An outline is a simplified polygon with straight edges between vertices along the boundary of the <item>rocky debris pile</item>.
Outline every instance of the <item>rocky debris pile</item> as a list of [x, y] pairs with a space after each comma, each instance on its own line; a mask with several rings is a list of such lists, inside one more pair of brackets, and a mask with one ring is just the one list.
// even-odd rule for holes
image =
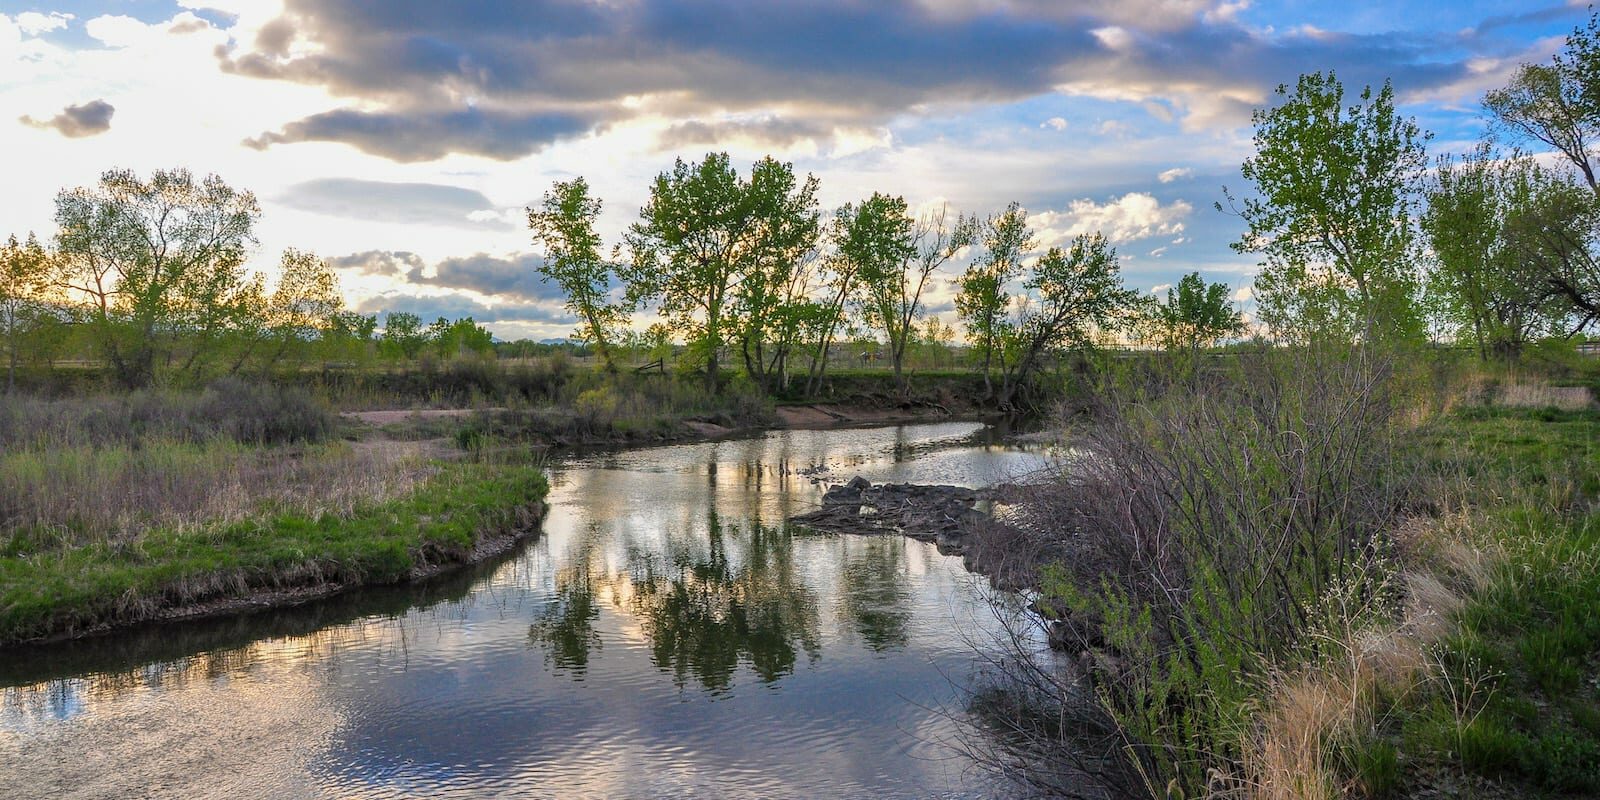
[[918, 540], [934, 542], [943, 554], [962, 554], [969, 523], [985, 517], [976, 507], [982, 492], [969, 488], [949, 485], [875, 484], [857, 475], [846, 484], [831, 486], [823, 496], [821, 509], [791, 518], [792, 522], [823, 531], [859, 534], [901, 534]]

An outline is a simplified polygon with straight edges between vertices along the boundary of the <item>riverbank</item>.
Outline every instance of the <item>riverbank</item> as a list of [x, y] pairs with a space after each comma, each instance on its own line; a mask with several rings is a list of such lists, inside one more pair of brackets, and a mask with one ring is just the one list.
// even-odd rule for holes
[[0, 644], [86, 635], [140, 622], [197, 618], [304, 602], [358, 586], [421, 579], [504, 552], [537, 530], [548, 486], [540, 467], [435, 461], [411, 493], [388, 502], [362, 503], [346, 511], [315, 514], [288, 511], [230, 523], [149, 530], [129, 542], [100, 542], [55, 550], [7, 552], [0, 560]]
[[137, 622], [211, 615], [305, 601], [357, 585], [415, 579], [504, 550], [535, 529], [546, 486], [538, 465], [469, 458], [450, 441], [407, 441], [378, 436], [352, 437], [335, 416], [303, 391], [221, 380], [196, 394], [160, 391], [55, 399], [11, 395], [0, 407], [0, 644], [81, 635]]
[[[1008, 519], [979, 525], [966, 550], [968, 565], [998, 583], [1034, 591], [1052, 646], [1077, 667], [1064, 682], [1019, 651], [1000, 663], [993, 687], [978, 693], [975, 710], [998, 720], [999, 764], [1028, 763], [1035, 788], [1070, 785], [1092, 772], [1117, 794], [1161, 796], [1164, 784], [1281, 800], [1407, 797], [1553, 798], [1600, 793], [1600, 625], [1592, 611], [1600, 592], [1600, 414], [1587, 390], [1470, 375], [1435, 390], [1384, 375], [1383, 364], [1332, 363], [1348, 374], [1334, 380], [1291, 363], [1261, 365], [1252, 382], [1176, 388], [1115, 407], [1075, 434], [1084, 456], [1045, 485], [1019, 488]], [[1018, 727], [1041, 716], [1074, 720], [1070, 730]], [[1078, 680], [1097, 690], [1086, 703]]]

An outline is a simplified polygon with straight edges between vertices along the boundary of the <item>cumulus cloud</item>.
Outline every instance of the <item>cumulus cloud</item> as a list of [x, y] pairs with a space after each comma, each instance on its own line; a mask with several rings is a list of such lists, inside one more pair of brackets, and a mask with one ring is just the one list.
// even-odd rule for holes
[[115, 107], [100, 98], [83, 104], [69, 105], [51, 119], [39, 120], [25, 114], [18, 119], [24, 124], [41, 129], [52, 129], [69, 138], [81, 138], [104, 133], [110, 129]]
[[543, 258], [530, 252], [498, 256], [480, 252], [471, 255], [447, 257], [430, 265], [420, 256], [408, 251], [370, 250], [328, 259], [333, 268], [354, 271], [361, 274], [395, 278], [411, 284], [432, 286], [444, 289], [469, 291], [490, 299], [561, 304], [566, 297], [555, 283], [544, 281], [539, 271]]
[[1042, 129], [1047, 128], [1057, 131], [1064, 131], [1069, 125], [1068, 121], [1063, 117], [1058, 116], [1047, 119], [1038, 126]]
[[446, 258], [435, 265], [431, 275], [426, 276], [415, 270], [408, 276], [411, 281], [450, 288], [470, 290], [486, 296], [518, 298], [524, 300], [563, 301], [565, 296], [556, 284], [542, 280], [538, 269], [543, 262], [542, 257], [532, 254], [518, 254], [507, 257], [498, 257], [483, 253], [467, 256]]
[[786, 118], [767, 117], [756, 119], [735, 119], [708, 122], [693, 120], [672, 124], [658, 136], [658, 145], [663, 149], [674, 149], [690, 145], [714, 145], [736, 140], [777, 148], [787, 148], [804, 141], [817, 141], [830, 139], [834, 132], [832, 125]]
[[1180, 167], [1178, 168], [1173, 168], [1163, 171], [1157, 176], [1160, 183], [1165, 184], [1193, 176], [1193, 169], [1186, 167]]
[[1059, 244], [1081, 234], [1100, 232], [1114, 243], [1123, 243], [1158, 236], [1172, 236], [1185, 230], [1184, 221], [1194, 210], [1188, 202], [1180, 200], [1164, 205], [1148, 193], [1132, 192], [1101, 204], [1089, 199], [1072, 200], [1064, 211], [1046, 211], [1030, 215], [1029, 222], [1039, 233], [1040, 241], [1046, 245]]
[[385, 277], [398, 277], [403, 276], [414, 270], [420, 271], [424, 266], [423, 258], [414, 253], [403, 251], [371, 250], [327, 259], [333, 269], [354, 271], [361, 274]]

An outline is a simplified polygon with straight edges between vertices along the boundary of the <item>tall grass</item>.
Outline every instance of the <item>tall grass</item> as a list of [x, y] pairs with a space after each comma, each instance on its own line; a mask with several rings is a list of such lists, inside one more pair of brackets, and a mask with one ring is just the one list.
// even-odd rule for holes
[[273, 510], [336, 511], [406, 491], [419, 476], [421, 461], [402, 449], [327, 441], [335, 425], [333, 415], [303, 391], [224, 380], [199, 393], [141, 392], [125, 395], [50, 400], [12, 395], [0, 408], [0, 556], [63, 550], [93, 542], [133, 542], [147, 528], [179, 528], [234, 521]]

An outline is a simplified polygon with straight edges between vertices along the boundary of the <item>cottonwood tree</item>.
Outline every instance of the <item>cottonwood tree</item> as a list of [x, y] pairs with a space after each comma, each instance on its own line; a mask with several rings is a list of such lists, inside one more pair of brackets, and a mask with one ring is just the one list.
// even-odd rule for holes
[[334, 331], [347, 324], [362, 327], [364, 318], [346, 319], [342, 317], [343, 300], [335, 273], [326, 261], [310, 252], [289, 248], [281, 254], [278, 279], [272, 291], [267, 292], [265, 276], [258, 273], [250, 279], [235, 301], [236, 311], [232, 332], [237, 340], [235, 357], [228, 372], [236, 373], [253, 360], [264, 375], [297, 353], [302, 353]]
[[393, 359], [412, 359], [418, 356], [427, 342], [428, 338], [419, 315], [407, 312], [391, 312], [385, 317], [383, 331], [379, 339], [379, 350], [385, 357]]
[[545, 257], [538, 269], [543, 280], [556, 282], [566, 296], [566, 308], [583, 321], [580, 338], [592, 342], [601, 356], [605, 370], [614, 372], [616, 367], [612, 343], [625, 325], [628, 308], [610, 300], [613, 267], [601, 254], [602, 241], [594, 226], [602, 207], [601, 200], [591, 196], [588, 184], [581, 176], [569, 181], [556, 183], [544, 194], [539, 207], [527, 209], [528, 224], [536, 241], [544, 247]]
[[1229, 287], [1222, 283], [1207, 283], [1197, 271], [1181, 278], [1176, 286], [1168, 289], [1164, 299], [1150, 303], [1149, 320], [1154, 328], [1155, 338], [1168, 350], [1196, 350], [1209, 346], [1226, 337], [1238, 334], [1244, 330], [1243, 318], [1229, 298]]
[[733, 328], [747, 376], [771, 393], [787, 380], [789, 354], [813, 309], [810, 303], [821, 223], [816, 195], [820, 184], [814, 176], [796, 177], [791, 164], [777, 162], [769, 157], [754, 163], [746, 189], [753, 230], [748, 252], [740, 265], [734, 295]]
[[1486, 143], [1466, 156], [1440, 158], [1421, 223], [1428, 240], [1433, 266], [1428, 278], [1428, 301], [1455, 338], [1473, 340], [1482, 358], [1498, 357], [1515, 359], [1531, 336], [1551, 328], [1562, 315], [1562, 307], [1535, 265], [1537, 254], [1520, 252], [1531, 243], [1525, 236], [1528, 216], [1543, 204], [1537, 200], [1545, 183], [1538, 165], [1522, 154], [1499, 158]]
[[969, 340], [980, 356], [986, 393], [993, 395], [991, 374], [1004, 342], [1011, 332], [1011, 324], [1007, 313], [1011, 300], [1007, 285], [1022, 272], [1024, 257], [1036, 247], [1035, 234], [1027, 223], [1026, 212], [1014, 201], [1001, 214], [989, 217], [978, 234], [983, 250], [982, 255], [972, 261], [958, 281], [957, 310], [967, 329]]
[[1422, 335], [1422, 323], [1415, 299], [1417, 287], [1414, 210], [1425, 163], [1425, 133], [1395, 112], [1392, 86], [1386, 82], [1378, 92], [1365, 87], [1353, 104], [1347, 105], [1344, 88], [1332, 72], [1302, 75], [1294, 88], [1278, 86], [1281, 105], [1253, 113], [1255, 154], [1244, 162], [1242, 172], [1260, 195], [1235, 203], [1248, 228], [1233, 248], [1266, 256], [1254, 284], [1261, 316], [1279, 335], [1298, 340], [1329, 337], [1370, 340], [1412, 339]]
[[856, 208], [848, 205], [839, 211], [836, 250], [852, 263], [861, 287], [856, 300], [866, 325], [884, 333], [894, 374], [903, 392], [908, 389], [903, 371], [906, 352], [916, 335], [916, 326], [923, 313], [922, 297], [933, 274], [973, 241], [977, 221], [958, 216], [953, 227], [947, 223], [948, 206], [925, 213], [913, 221], [904, 198], [875, 194]]
[[7, 392], [14, 392], [16, 370], [29, 343], [53, 318], [47, 297], [53, 282], [54, 258], [31, 233], [23, 243], [12, 234], [0, 249], [0, 334], [4, 339], [7, 356]]
[[159, 356], [169, 352], [175, 332], [215, 312], [215, 304], [239, 288], [243, 278], [242, 266], [260, 211], [253, 193], [234, 189], [214, 174], [199, 180], [182, 168], [156, 171], [145, 181], [129, 170], [105, 171], [96, 186], [64, 190], [56, 199], [57, 250], [62, 260], [64, 285], [85, 296], [96, 336], [121, 385], [137, 388], [151, 383]]
[[1559, 153], [1577, 169], [1590, 190], [1600, 191], [1591, 150], [1600, 140], [1600, 16], [1592, 14], [1587, 26], [1573, 31], [1567, 38], [1562, 51], [1555, 56], [1550, 64], [1525, 64], [1518, 68], [1507, 86], [1488, 92], [1482, 102], [1496, 133], [1517, 143], [1537, 142]]
[[1528, 271], [1519, 280], [1531, 277], [1540, 288], [1544, 297], [1562, 303], [1564, 315], [1574, 321], [1570, 333], [1580, 332], [1600, 319], [1600, 235], [1600, 199], [1584, 185], [1549, 169], [1532, 169], [1523, 177], [1527, 184], [1520, 191], [1519, 202], [1512, 207], [1505, 224], [1505, 244], [1518, 262], [1518, 269]]
[[[765, 159], [753, 166], [751, 179], [742, 179], [730, 164], [726, 153], [712, 153], [694, 165], [679, 159], [672, 170], [657, 175], [648, 201], [625, 237], [633, 259], [624, 268], [630, 299], [655, 301], [668, 324], [689, 342], [691, 352], [704, 359], [706, 385], [714, 390], [719, 383], [720, 352], [740, 329], [736, 311], [766, 313], [784, 282], [773, 277], [783, 261], [802, 250], [796, 243], [815, 230], [815, 178], [795, 182], [791, 165]], [[740, 289], [741, 280], [754, 280], [752, 287]]]
[[1053, 246], [1032, 265], [1023, 281], [1019, 307], [1013, 322], [1006, 329], [1000, 406], [1011, 408], [1032, 377], [1040, 370], [1046, 356], [1052, 352], [1092, 346], [1095, 333], [1121, 328], [1130, 323], [1139, 298], [1137, 292], [1123, 286], [1116, 252], [1102, 234], [1096, 233], [1077, 236], [1066, 250]]

